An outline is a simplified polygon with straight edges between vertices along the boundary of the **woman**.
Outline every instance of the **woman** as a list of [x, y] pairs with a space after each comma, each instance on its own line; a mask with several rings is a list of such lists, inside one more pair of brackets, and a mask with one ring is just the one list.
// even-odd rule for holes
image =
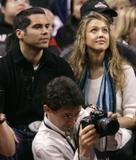
[[135, 126], [135, 119], [131, 117], [133, 117], [136, 111], [136, 80], [134, 72], [131, 66], [126, 63], [119, 55], [118, 51], [116, 47], [116, 43], [110, 29], [110, 21], [98, 13], [92, 11], [89, 15], [84, 17], [81, 22], [77, 34], [73, 53], [70, 60], [70, 63], [81, 88], [83, 91], [85, 98], [85, 105], [91, 104], [95, 104], [101, 109], [105, 110], [110, 115], [115, 116], [115, 114], [111, 114], [116, 112], [116, 116], [118, 116], [118, 120], [120, 125], [120, 128], [116, 135], [109, 138], [112, 141], [107, 140], [105, 145], [98, 146], [101, 151], [105, 151], [105, 146], [107, 150], [115, 150], [121, 148], [130, 140], [132, 133], [130, 129]]

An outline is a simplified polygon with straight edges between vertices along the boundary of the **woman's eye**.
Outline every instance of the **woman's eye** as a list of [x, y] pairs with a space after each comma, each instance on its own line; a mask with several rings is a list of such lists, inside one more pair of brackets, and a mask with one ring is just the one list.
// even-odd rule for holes
[[98, 30], [95, 28], [90, 30], [92, 31], [90, 32], [94, 33]]
[[104, 34], [105, 33], [108, 33], [108, 29], [103, 29]]

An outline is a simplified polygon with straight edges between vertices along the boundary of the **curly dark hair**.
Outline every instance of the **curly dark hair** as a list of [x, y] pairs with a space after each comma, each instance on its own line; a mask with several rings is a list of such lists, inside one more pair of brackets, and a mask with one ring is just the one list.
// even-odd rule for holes
[[55, 111], [63, 107], [67, 108], [74, 107], [78, 107], [84, 104], [84, 99], [81, 91], [76, 83], [71, 79], [67, 77], [63, 76], [53, 79], [51, 82], [49, 82], [46, 88], [46, 90], [44, 100], [44, 104], [48, 105], [48, 107]]

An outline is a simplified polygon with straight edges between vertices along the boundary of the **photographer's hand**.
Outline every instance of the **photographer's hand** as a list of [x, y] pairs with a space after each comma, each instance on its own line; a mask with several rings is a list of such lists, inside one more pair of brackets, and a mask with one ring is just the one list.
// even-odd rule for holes
[[[91, 124], [89, 125], [83, 129], [82, 130], [82, 126], [80, 126], [79, 139], [79, 149], [80, 157], [90, 157], [91, 159], [91, 156], [93, 160], [94, 158], [94, 150], [93, 145], [96, 141], [97, 137], [96, 130], [93, 124]], [[92, 153], [91, 155], [89, 154]]]

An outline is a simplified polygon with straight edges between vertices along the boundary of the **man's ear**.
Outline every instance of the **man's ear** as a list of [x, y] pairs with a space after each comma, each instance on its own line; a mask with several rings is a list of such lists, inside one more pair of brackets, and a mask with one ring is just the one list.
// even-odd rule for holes
[[16, 29], [16, 35], [18, 38], [19, 39], [23, 39], [24, 35], [24, 31], [20, 29]]
[[44, 113], [49, 111], [50, 109], [46, 104], [44, 106], [43, 104], [43, 109]]

